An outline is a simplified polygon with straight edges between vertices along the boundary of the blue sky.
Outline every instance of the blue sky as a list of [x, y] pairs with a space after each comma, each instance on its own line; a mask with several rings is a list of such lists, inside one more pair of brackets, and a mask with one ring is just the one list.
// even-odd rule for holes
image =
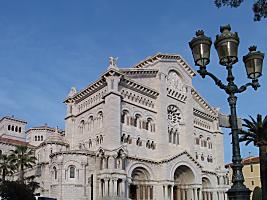
[[[119, 57], [118, 66], [123, 67], [131, 66], [143, 59], [158, 52], [167, 53], [180, 53], [193, 68], [194, 67], [188, 43], [194, 35], [196, 30], [203, 29], [214, 41], [215, 35], [219, 33], [219, 26], [230, 23], [233, 31], [238, 31], [241, 40], [239, 54], [241, 62], [234, 66], [234, 72], [236, 76], [236, 83], [241, 84], [247, 82], [242, 56], [248, 52], [247, 47], [255, 43], [260, 51], [267, 52], [267, 42], [266, 38], [267, 32], [266, 19], [260, 22], [253, 22], [252, 1], [245, 1], [241, 7], [236, 9], [225, 8], [217, 9], [214, 5], [213, 0], [205, 0], [201, 1], [193, 0], [184, 1], [174, 0], [161, 1], [157, 0], [118, 0], [114, 1], [108, 0], [75, 0], [70, 1], [54, 0], [39, 1], [34, 0], [18, 1], [0, 1], [0, 64], [1, 68], [0, 79], [0, 116], [11, 115], [28, 121], [28, 127], [40, 125], [47, 123], [51, 126], [57, 126], [64, 128], [65, 107], [63, 101], [72, 85], [80, 89], [86, 86], [106, 70], [109, 56]], [[266, 115], [267, 106], [266, 102], [267, 80], [264, 76], [260, 81], [262, 87], [256, 92], [250, 89], [245, 93], [238, 96], [238, 113], [240, 117], [254, 116], [258, 113]], [[193, 82], [204, 98], [212, 105], [220, 108], [224, 113], [228, 113], [227, 96], [215, 86], [209, 78], [202, 80], [198, 75]], [[211, 55], [211, 63], [207, 68], [225, 80], [226, 72], [223, 67], [218, 65], [217, 55], [213, 47]], [[226, 162], [231, 161], [230, 139], [228, 135], [229, 130], [225, 130], [225, 146]], [[242, 148], [242, 156], [248, 156], [250, 150], [253, 155], [257, 155], [257, 149], [251, 146]]]

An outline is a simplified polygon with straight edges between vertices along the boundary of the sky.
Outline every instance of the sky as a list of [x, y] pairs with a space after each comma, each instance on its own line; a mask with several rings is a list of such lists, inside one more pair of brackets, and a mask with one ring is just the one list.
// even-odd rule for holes
[[[119, 57], [118, 67], [130, 67], [147, 57], [159, 52], [164, 53], [179, 53], [196, 71], [188, 43], [195, 34], [195, 30], [202, 29], [214, 41], [221, 25], [230, 24], [233, 31], [238, 32], [240, 38], [239, 53], [239, 62], [234, 67], [234, 73], [238, 86], [248, 82], [242, 58], [248, 51], [248, 47], [254, 44], [263, 52], [267, 52], [267, 19], [257, 22], [253, 22], [252, 1], [245, 1], [239, 8], [233, 9], [224, 7], [219, 9], [215, 7], [213, 0], [189, 0], [185, 1], [177, 0], [167, 0], [163, 1], [155, 0], [118, 0], [114, 1], [108, 0], [48, 0], [44, 1], [38, 0], [12, 1], [0, 1], [0, 116], [13, 115], [18, 118], [28, 121], [28, 128], [46, 123], [50, 126], [64, 128], [64, 118], [66, 109], [63, 102], [71, 87], [75, 86], [80, 90], [96, 79], [107, 69], [109, 56]], [[259, 113], [265, 116], [267, 108], [267, 80], [264, 76], [267, 69], [263, 68], [263, 76], [260, 80], [261, 87], [256, 91], [250, 88], [245, 93], [238, 95], [237, 110], [239, 117], [246, 118], [250, 115], [255, 116]], [[222, 91], [208, 78], [202, 79], [198, 74], [193, 80], [193, 84], [198, 91], [212, 106], [219, 107], [223, 113], [229, 113], [227, 95]], [[212, 45], [211, 62], [206, 68], [225, 81], [226, 71], [224, 67], [219, 65], [216, 51]], [[228, 129], [224, 129], [225, 157], [225, 162], [231, 162], [231, 140]], [[258, 154], [258, 150], [252, 145], [245, 148], [243, 144], [241, 150], [243, 157]]]

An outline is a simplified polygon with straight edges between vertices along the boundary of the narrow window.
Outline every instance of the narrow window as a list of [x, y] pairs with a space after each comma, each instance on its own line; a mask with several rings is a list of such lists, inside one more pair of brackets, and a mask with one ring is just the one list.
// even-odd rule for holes
[[12, 125], [11, 130], [14, 131], [14, 126], [13, 127]]
[[251, 163], [250, 167], [252, 173], [253, 171], [253, 165]]
[[254, 181], [251, 181], [251, 185], [254, 186]]
[[37, 136], [35, 136], [35, 141], [37, 141]]
[[15, 128], [15, 132], [18, 132], [18, 127], [16, 126]]
[[75, 167], [74, 166], [70, 166], [70, 178], [75, 178]]
[[8, 124], [8, 130], [12, 129], [11, 128], [10, 124], [9, 126]]
[[40, 141], [40, 136], [38, 136], [38, 141]]
[[18, 131], [19, 131], [20, 134], [21, 132], [21, 128], [20, 126]]
[[41, 141], [43, 141], [43, 136], [41, 136]]

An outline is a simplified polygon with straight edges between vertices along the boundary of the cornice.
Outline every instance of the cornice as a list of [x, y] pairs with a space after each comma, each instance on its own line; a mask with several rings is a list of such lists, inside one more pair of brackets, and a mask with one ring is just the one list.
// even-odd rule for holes
[[217, 119], [218, 118], [212, 115], [210, 115], [199, 110], [195, 108], [193, 108], [193, 112], [195, 116], [201, 117], [209, 121], [212, 121]]
[[160, 93], [155, 90], [146, 86], [129, 79], [128, 79], [124, 77], [120, 82], [120, 85], [133, 90], [156, 99], [159, 94]]
[[148, 66], [153, 64], [158, 61], [176, 60], [174, 61], [176, 61], [183, 67], [190, 77], [192, 77], [196, 75], [196, 73], [189, 65], [180, 55], [176, 54], [163, 54], [159, 53], [153, 56], [149, 57], [132, 67], [135, 68], [143, 68], [148, 67]]
[[199, 95], [197, 91], [193, 88], [191, 89], [191, 93], [194, 99], [198, 102], [212, 114], [210, 115], [214, 115], [212, 116], [216, 117], [218, 116], [218, 112], [204, 100], [204, 98]]
[[88, 96], [96, 91], [97, 91], [105, 87], [106, 85], [106, 81], [102, 78], [93, 83], [89, 85], [84, 89], [82, 90], [72, 97], [67, 97], [64, 101], [64, 103], [69, 103], [78, 101], [82, 100]]
[[21, 122], [19, 123], [27, 124], [27, 122], [23, 120], [14, 118], [14, 117], [5, 116], [1, 118], [0, 121], [1, 122], [5, 119], [12, 121]]
[[144, 78], [150, 77], [148, 78], [152, 77], [156, 77], [158, 73], [158, 70], [156, 69], [143, 69], [129, 68], [127, 69], [120, 69], [120, 70], [125, 76], [130, 77], [135, 77], [135, 76], [139, 78], [142, 77], [146, 77]]

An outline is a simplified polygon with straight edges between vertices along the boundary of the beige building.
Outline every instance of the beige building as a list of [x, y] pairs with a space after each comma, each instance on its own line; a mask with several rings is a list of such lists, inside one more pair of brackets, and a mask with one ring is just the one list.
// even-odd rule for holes
[[226, 192], [229, 187], [225, 181], [227, 171], [224, 166], [224, 158], [223, 135], [219, 126], [219, 110], [209, 105], [193, 86], [192, 81], [196, 73], [179, 54], [156, 54], [132, 66], [125, 68], [119, 68], [114, 58], [110, 57], [108, 69], [93, 82], [79, 92], [73, 87], [64, 102], [66, 105], [65, 132], [46, 127], [40, 127], [29, 129], [26, 133], [28, 142], [36, 147], [35, 152], [39, 162], [34, 169], [27, 172], [28, 175], [37, 175], [41, 186], [40, 193], [48, 197], [54, 197], [60, 200], [197, 200], [227, 200]]
[[[245, 185], [252, 191], [254, 190], [254, 188], [258, 186], [261, 187], [260, 176], [260, 162], [259, 157], [255, 157], [251, 156], [251, 157], [244, 158], [242, 164], [243, 162], [244, 167], [243, 168], [243, 173], [245, 181]], [[225, 166], [228, 170], [229, 168], [229, 173], [227, 175], [228, 179], [229, 177], [229, 181], [231, 184], [232, 173], [231, 164], [228, 164]]]

